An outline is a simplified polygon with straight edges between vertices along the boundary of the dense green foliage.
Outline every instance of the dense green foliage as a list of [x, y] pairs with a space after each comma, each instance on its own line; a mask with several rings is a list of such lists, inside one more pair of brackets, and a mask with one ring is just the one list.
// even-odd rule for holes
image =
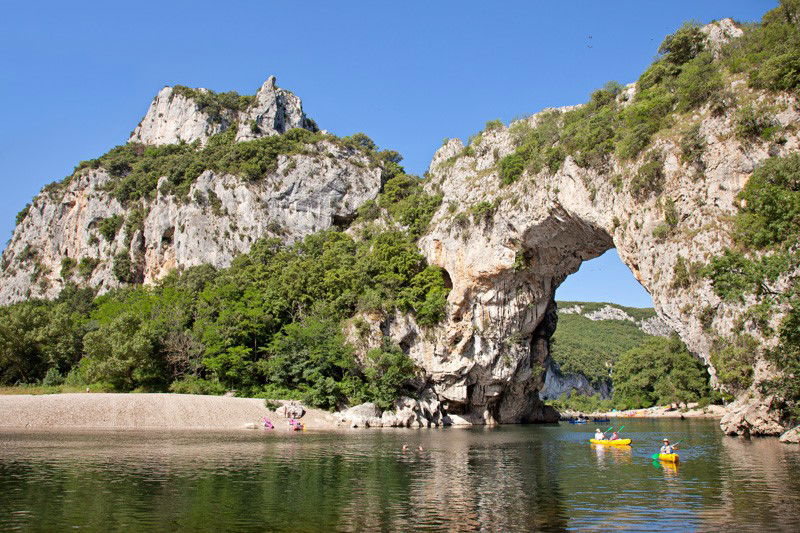
[[103, 219], [98, 223], [98, 230], [101, 236], [103, 236], [106, 241], [110, 242], [114, 241], [119, 230], [122, 226], [124, 219], [121, 215], [117, 214]]
[[639, 408], [672, 403], [686, 403], [699, 401], [709, 395], [708, 375], [704, 366], [687, 351], [683, 343], [676, 336], [669, 339], [654, 337], [627, 351], [620, 356], [614, 368], [614, 388], [613, 399], [616, 407], [622, 409]]
[[0, 307], [0, 384], [10, 384], [19, 382], [28, 383], [40, 381], [51, 368], [60, 376], [65, 375], [80, 358], [83, 332], [88, 328], [87, 315], [93, 293], [85, 290], [81, 291], [69, 285], [55, 302], [29, 301], [5, 307]]
[[70, 278], [75, 268], [78, 264], [76, 260], [68, 257], [64, 257], [61, 262], [61, 266], [60, 275], [62, 279], [66, 280]]
[[746, 32], [744, 36], [725, 48], [723, 54], [725, 63], [731, 71], [748, 73], [748, 82], [751, 87], [784, 91], [793, 90], [800, 86], [800, 36], [797, 22], [798, 4], [797, 0], [781, 0], [781, 6], [767, 13], [758, 27]]
[[[763, 390], [776, 394], [783, 402], [785, 415], [800, 420], [800, 389], [796, 384], [800, 376], [800, 291], [796, 280], [800, 265], [800, 185], [800, 155], [794, 154], [784, 158], [772, 157], [758, 167], [739, 195], [741, 206], [734, 222], [735, 247], [712, 259], [705, 272], [712, 281], [715, 292], [725, 301], [743, 303], [749, 298], [755, 299], [733, 332], [733, 342], [727, 342], [719, 338], [711, 353], [720, 381], [733, 391], [743, 390], [752, 384], [752, 368], [758, 348], [755, 340], [750, 335], [740, 334], [746, 321], [767, 338], [777, 335], [779, 345], [766, 351], [764, 356], [783, 372], [779, 378], [759, 385]], [[785, 314], [776, 331], [770, 320], [779, 310]]]
[[87, 280], [92, 274], [100, 262], [99, 259], [86, 256], [81, 259], [78, 264], [78, 272], [81, 277]]
[[407, 175], [398, 170], [384, 185], [383, 190], [376, 205], [387, 210], [394, 220], [407, 227], [414, 238], [419, 237], [427, 228], [442, 199], [442, 195], [428, 195], [423, 190], [421, 181], [417, 177]]
[[257, 242], [249, 253], [237, 257], [229, 268], [218, 271], [205, 265], [174, 273], [153, 288], [130, 287], [92, 299], [92, 294], [69, 288], [55, 306], [33, 300], [0, 309], [5, 319], [0, 334], [0, 384], [31, 383], [42, 380], [52, 367], [61, 378], [70, 374], [74, 382], [107, 383], [116, 390], [167, 390], [219, 393], [232, 388], [253, 396], [302, 398], [312, 405], [328, 408], [370, 400], [387, 407], [406, 389], [416, 370], [412, 361], [391, 343], [369, 352], [361, 365], [341, 333], [341, 323], [359, 311], [392, 312], [395, 308], [415, 314], [421, 326], [436, 324], [443, 316], [447, 290], [442, 270], [426, 265], [409, 233], [398, 231], [368, 232], [359, 240], [334, 230], [317, 233], [290, 247], [274, 239]]

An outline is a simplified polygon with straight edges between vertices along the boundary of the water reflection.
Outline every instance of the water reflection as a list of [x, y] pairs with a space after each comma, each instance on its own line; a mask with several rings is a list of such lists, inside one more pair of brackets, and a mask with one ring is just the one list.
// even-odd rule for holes
[[598, 468], [612, 467], [623, 464], [630, 464], [632, 461], [632, 450], [631, 446], [608, 446], [593, 444], [591, 446], [595, 453], [597, 460]]
[[[58, 435], [0, 433], [0, 529], [52, 530], [79, 527], [93, 531], [144, 529], [209, 531], [229, 530], [317, 531], [412, 530], [496, 530], [500, 531], [590, 529], [717, 529], [735, 524], [744, 529], [789, 527], [800, 511], [800, 484], [794, 474], [800, 464], [797, 452], [774, 441], [743, 442], [720, 435], [713, 422], [676, 426], [650, 421], [632, 421], [626, 424], [634, 439], [634, 447], [589, 446], [585, 433], [567, 426], [533, 426], [496, 429], [396, 430], [278, 435], [274, 433], [106, 433]], [[649, 458], [663, 433], [681, 434], [688, 444], [680, 466], [656, 462]]]

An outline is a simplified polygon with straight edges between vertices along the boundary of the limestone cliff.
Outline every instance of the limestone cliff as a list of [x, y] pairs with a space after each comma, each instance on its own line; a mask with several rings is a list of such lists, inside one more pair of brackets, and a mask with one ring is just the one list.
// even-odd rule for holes
[[[101, 293], [126, 281], [150, 283], [172, 270], [203, 264], [226, 267], [235, 255], [248, 251], [254, 241], [263, 237], [275, 237], [291, 242], [353, 217], [358, 206], [378, 195], [381, 185], [381, 169], [365, 154], [321, 133], [315, 141], [278, 155], [273, 166], [255, 180], [224, 171], [202, 170], [182, 195], [172, 190], [166, 169], [145, 196], [122, 201], [113, 189], [126, 177], [110, 165], [92, 164], [79, 169], [62, 183], [49, 185], [34, 199], [4, 252], [0, 281], [0, 303], [9, 303], [32, 297], [54, 298], [68, 281], [101, 289]], [[203, 142], [237, 124], [236, 140], [277, 135], [294, 128], [310, 128], [313, 123], [304, 116], [299, 98], [278, 87], [270, 76], [243, 112], [225, 108], [213, 115], [186, 94], [208, 94], [202, 89], [176, 94], [172, 88], [161, 89], [129, 142], [140, 155], [148, 149], [139, 143], [151, 145], [185, 142]]]

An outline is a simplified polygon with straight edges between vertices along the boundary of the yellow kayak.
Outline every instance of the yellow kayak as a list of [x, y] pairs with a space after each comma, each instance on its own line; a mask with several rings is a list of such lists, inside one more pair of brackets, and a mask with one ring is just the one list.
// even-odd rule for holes
[[628, 439], [604, 440], [590, 439], [590, 443], [595, 444], [601, 445], [620, 446], [630, 445], [632, 441]]
[[658, 456], [658, 460], [668, 462], [675, 463], [679, 462], [679, 455], [674, 453], [670, 454], [663, 454], [659, 453]]

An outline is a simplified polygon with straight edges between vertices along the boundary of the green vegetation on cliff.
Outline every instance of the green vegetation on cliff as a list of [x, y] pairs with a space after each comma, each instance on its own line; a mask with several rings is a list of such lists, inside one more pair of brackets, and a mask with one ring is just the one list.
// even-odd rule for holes
[[[765, 338], [774, 340], [775, 347], [765, 350], [766, 359], [782, 370], [776, 377], [758, 384], [764, 392], [777, 395], [787, 416], [800, 420], [800, 288], [797, 283], [800, 259], [800, 155], [793, 154], [784, 158], [772, 157], [759, 166], [739, 195], [741, 206], [734, 222], [734, 246], [712, 260], [704, 272], [712, 281], [716, 294], [725, 301], [749, 306], [740, 323], [734, 325], [732, 342], [719, 337], [712, 350], [712, 361], [717, 369], [720, 382], [734, 392], [748, 388], [752, 382], [752, 365], [758, 344], [747, 331], [756, 330]], [[784, 313], [784, 318], [778, 325], [771, 318], [779, 311]]]
[[[624, 352], [648, 340], [651, 336], [643, 332], [636, 323], [625, 320], [592, 320], [580, 314], [563, 314], [559, 314], [557, 329], [552, 338], [552, 358], [563, 374], [582, 374], [594, 387], [605, 383], [611, 385], [612, 371], [617, 360]], [[559, 302], [561, 308], [569, 307]]]
[[255, 95], [241, 95], [235, 91], [231, 91], [220, 93], [210, 90], [204, 90], [192, 88], [181, 85], [175, 85], [172, 89], [172, 99], [176, 94], [193, 100], [197, 103], [198, 109], [209, 115], [213, 121], [222, 122], [222, 115], [225, 110], [238, 111], [244, 111], [255, 102]]
[[[761, 24], [742, 27], [744, 36], [725, 44], [717, 54], [708, 45], [699, 25], [688, 23], [664, 40], [659, 49], [659, 56], [637, 81], [637, 89], [632, 99], [620, 84], [612, 81], [594, 92], [585, 105], [566, 111], [555, 110], [540, 114], [533, 126], [526, 120], [515, 121], [510, 127], [517, 149], [499, 160], [497, 166], [502, 184], [507, 185], [516, 181], [526, 173], [533, 176], [545, 169], [552, 173], [559, 169], [566, 156], [570, 155], [579, 166], [607, 170], [610, 156], [630, 162], [645, 153], [644, 165], [624, 177], [632, 194], [641, 199], [662, 193], [662, 154], [657, 150], [648, 151], [654, 138], [671, 130], [677, 124], [691, 124], [693, 114], [708, 103], [711, 114], [721, 114], [739, 109], [737, 127], [742, 141], [775, 140], [778, 126], [767, 109], [757, 103], [751, 95], [726, 89], [734, 79], [744, 78], [750, 88], [766, 91], [796, 91], [800, 85], [800, 34], [797, 23], [800, 1], [783, 0], [780, 7], [766, 14]], [[690, 126], [683, 142], [686, 157], [695, 165], [700, 159], [704, 146]], [[461, 155], [470, 153], [471, 147], [467, 147]]]
[[[353, 234], [332, 230], [316, 233], [290, 246], [275, 239], [257, 241], [248, 253], [236, 257], [229, 268], [218, 270], [206, 265], [172, 273], [152, 288], [134, 285], [95, 298], [93, 291], [68, 285], [54, 304], [34, 300], [0, 308], [0, 384], [94, 385], [105, 390], [156, 390], [216, 394], [235, 389], [239, 394], [277, 398], [300, 398], [313, 406], [331, 408], [370, 400], [387, 409], [401, 393], [410, 393], [409, 384], [417, 372], [414, 362], [388, 340], [359, 357], [341, 331], [360, 312], [384, 316], [397, 310], [413, 314], [421, 328], [432, 326], [444, 318], [448, 283], [441, 268], [427, 265], [415, 242], [426, 229], [442, 197], [425, 194], [418, 178], [404, 174], [397, 151], [379, 151], [364, 133], [342, 139], [303, 130], [235, 144], [230, 130], [211, 139], [205, 148], [191, 145], [148, 147], [132, 144], [116, 148], [99, 159], [79, 165], [79, 169], [105, 167], [113, 177], [108, 188], [121, 202], [153, 195], [160, 176], [167, 176], [174, 192], [184, 192], [204, 167], [253, 179], [273, 168], [278, 153], [299, 153], [315, 142], [329, 141], [368, 157], [381, 171], [386, 184], [377, 199], [361, 209]], [[116, 216], [99, 221], [99, 233], [110, 242], [123, 230], [126, 247], [145, 214], [137, 207], [124, 218]], [[135, 283], [140, 270], [126, 251], [114, 258], [113, 271], [122, 282]], [[83, 278], [89, 277], [97, 265], [96, 258], [62, 261], [62, 273], [68, 280], [77, 269]], [[384, 216], [378, 225], [371, 221]]]

